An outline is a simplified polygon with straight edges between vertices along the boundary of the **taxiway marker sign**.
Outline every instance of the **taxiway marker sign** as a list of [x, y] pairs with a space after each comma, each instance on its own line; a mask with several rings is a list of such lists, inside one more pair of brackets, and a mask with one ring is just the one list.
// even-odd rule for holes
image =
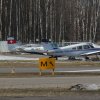
[[55, 58], [40, 58], [39, 61], [39, 66], [40, 70], [42, 70], [53, 69], [54, 71], [55, 67]]

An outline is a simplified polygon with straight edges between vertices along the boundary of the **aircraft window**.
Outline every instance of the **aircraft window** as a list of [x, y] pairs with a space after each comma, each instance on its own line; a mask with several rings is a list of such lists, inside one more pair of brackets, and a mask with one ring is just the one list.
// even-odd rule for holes
[[51, 44], [53, 48], [58, 48], [57, 44], [56, 43], [52, 43], [54, 44]]
[[89, 49], [91, 47], [88, 45], [84, 45], [84, 49]]
[[77, 48], [78, 50], [82, 50], [82, 46], [78, 46]]
[[72, 50], [76, 50], [75, 46], [73, 49], [72, 47]]
[[94, 48], [91, 44], [90, 46], [89, 44], [90, 48]]

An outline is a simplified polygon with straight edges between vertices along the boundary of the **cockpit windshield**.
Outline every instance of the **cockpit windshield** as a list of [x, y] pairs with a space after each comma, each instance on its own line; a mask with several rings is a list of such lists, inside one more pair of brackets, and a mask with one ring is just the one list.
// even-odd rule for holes
[[54, 49], [57, 49], [58, 47], [59, 46], [55, 43], [53, 43], [51, 44]]
[[90, 45], [88, 45], [92, 48], [94, 48], [94, 46]]
[[84, 49], [88, 49], [95, 48], [91, 45], [84, 45], [83, 47]]

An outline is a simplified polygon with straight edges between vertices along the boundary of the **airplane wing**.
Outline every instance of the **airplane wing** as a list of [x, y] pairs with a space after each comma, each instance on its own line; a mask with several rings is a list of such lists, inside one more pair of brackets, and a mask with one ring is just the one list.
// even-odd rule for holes
[[90, 52], [81, 54], [81, 56], [85, 56], [92, 55], [100, 53], [100, 51], [92, 51], [94, 52]]
[[16, 52], [17, 51], [21, 53], [25, 53], [36, 54], [42, 54], [43, 56], [43, 53], [46, 53], [42, 50], [38, 50], [30, 49], [32, 50], [26, 49], [19, 47], [20, 48], [16, 48]]

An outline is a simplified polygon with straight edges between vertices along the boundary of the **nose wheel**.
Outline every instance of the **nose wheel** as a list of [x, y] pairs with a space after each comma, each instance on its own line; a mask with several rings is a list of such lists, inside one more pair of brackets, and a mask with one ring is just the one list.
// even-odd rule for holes
[[85, 60], [89, 60], [89, 57], [85, 56]]
[[58, 60], [58, 57], [54, 57], [52, 56], [48, 58], [56, 58], [54, 59]]
[[68, 60], [75, 60], [75, 57], [74, 56], [70, 56]]

